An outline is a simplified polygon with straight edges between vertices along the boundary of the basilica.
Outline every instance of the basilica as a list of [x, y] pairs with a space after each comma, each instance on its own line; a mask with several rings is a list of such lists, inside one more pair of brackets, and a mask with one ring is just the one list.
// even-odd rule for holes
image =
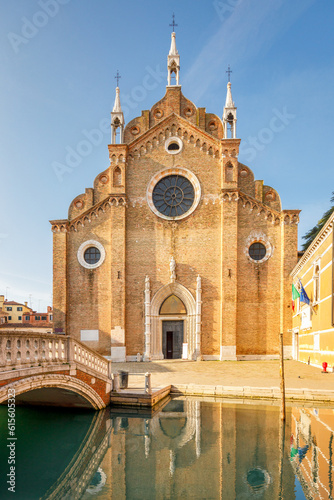
[[113, 361], [159, 360], [164, 359], [219, 360], [263, 359], [277, 357], [279, 333], [283, 331], [286, 357], [291, 354], [291, 272], [297, 262], [297, 231], [300, 210], [282, 210], [280, 198], [275, 189], [254, 178], [252, 169], [238, 161], [240, 140], [237, 136], [237, 112], [229, 80], [222, 117], [198, 107], [183, 95], [180, 80], [180, 56], [176, 46], [176, 35], [173, 31], [167, 62], [167, 85], [164, 97], [126, 125], [122, 111], [120, 90], [117, 85], [115, 102], [111, 117], [111, 142], [108, 146], [110, 165], [95, 177], [94, 184], [70, 203], [67, 219], [51, 221], [53, 236], [53, 266], [54, 330], [73, 336]]

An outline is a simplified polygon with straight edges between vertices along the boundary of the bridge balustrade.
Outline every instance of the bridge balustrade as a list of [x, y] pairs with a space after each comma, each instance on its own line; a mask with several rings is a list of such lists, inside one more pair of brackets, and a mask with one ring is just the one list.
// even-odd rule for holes
[[6, 371], [14, 368], [21, 368], [35, 366], [42, 366], [46, 364], [63, 363], [74, 363], [83, 365], [105, 376], [109, 377], [109, 362], [105, 358], [75, 339], [65, 335], [48, 334], [28, 332], [0, 332], [0, 371]]

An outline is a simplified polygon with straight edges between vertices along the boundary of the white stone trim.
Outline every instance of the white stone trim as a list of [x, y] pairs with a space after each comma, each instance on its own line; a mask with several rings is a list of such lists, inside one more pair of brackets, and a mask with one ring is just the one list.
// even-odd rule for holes
[[[273, 246], [270, 241], [267, 235], [262, 232], [258, 231], [252, 231], [246, 240], [245, 245], [244, 252], [247, 256], [250, 262], [257, 264], [263, 263], [271, 257], [273, 253]], [[262, 260], [256, 260], [252, 259], [249, 253], [249, 247], [254, 243], [261, 243], [265, 246], [266, 250], [266, 254]]]
[[[176, 136], [173, 136], [166, 139], [165, 144], [165, 149], [168, 154], [172, 154], [173, 155], [177, 154], [181, 152], [183, 148], [183, 142], [180, 138]], [[179, 149], [177, 150], [168, 150], [168, 146], [173, 142], [178, 144], [179, 145]]]
[[285, 345], [287, 346], [283, 346], [283, 355], [284, 359], [293, 359], [293, 346], [291, 345]]
[[203, 355], [201, 356], [203, 361], [218, 361], [220, 360], [220, 356], [218, 355]]
[[[105, 259], [105, 250], [102, 244], [95, 240], [87, 240], [81, 244], [77, 252], [77, 257], [78, 261], [84, 268], [89, 269], [94, 269], [100, 266], [101, 266]], [[84, 256], [85, 251], [90, 247], [95, 247], [99, 250], [101, 255], [100, 259], [97, 263], [93, 264], [89, 264], [85, 261]]]
[[127, 355], [126, 357], [126, 361], [129, 362], [137, 362], [137, 355]]
[[111, 347], [111, 361], [116, 362], [125, 362], [126, 360], [126, 347], [124, 346], [122, 347]]
[[238, 355], [237, 358], [238, 361], [244, 361], [263, 360], [275, 360], [279, 359], [279, 355], [277, 354], [276, 356], [275, 354], [271, 355], [262, 355], [258, 354], [260, 355]]
[[[163, 219], [168, 220], [180, 220], [192, 214], [197, 207], [201, 198], [201, 188], [200, 183], [198, 179], [190, 170], [183, 168], [179, 167], [175, 167], [162, 170], [156, 173], [151, 179], [148, 185], [146, 195], [146, 199], [149, 207], [154, 214]], [[188, 179], [192, 183], [194, 190], [194, 201], [192, 207], [188, 211], [181, 215], [173, 217], [166, 216], [159, 212], [154, 205], [152, 196], [155, 185], [163, 178], [170, 175], [180, 175]]]
[[[189, 290], [178, 282], [174, 282], [162, 287], [156, 292], [151, 301], [150, 312], [150, 327], [151, 340], [150, 345], [150, 352], [151, 360], [164, 359], [162, 351], [162, 322], [165, 320], [184, 320], [184, 343], [188, 343], [188, 359], [193, 359], [200, 356], [200, 352], [196, 352], [196, 302], [193, 296]], [[175, 294], [184, 304], [188, 314], [178, 315], [162, 316], [159, 314], [161, 305], [168, 296]]]
[[220, 361], [227, 360], [236, 360], [236, 347], [235, 345], [233, 346], [221, 346], [220, 349]]

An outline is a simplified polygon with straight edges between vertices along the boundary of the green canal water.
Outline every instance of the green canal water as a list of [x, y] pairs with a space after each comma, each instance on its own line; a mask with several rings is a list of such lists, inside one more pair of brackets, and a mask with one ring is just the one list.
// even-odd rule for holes
[[[64, 409], [25, 407], [16, 407], [15, 441], [8, 435], [7, 406], [0, 407], [0, 498], [27, 499], [138, 499], [142, 500], [169, 499], [224, 499], [228, 500], [259, 499], [315, 499], [334, 498], [334, 472], [332, 463], [333, 447], [334, 412], [332, 408], [288, 407], [286, 426], [281, 425], [278, 407], [269, 403], [258, 405], [248, 403], [212, 402], [204, 400], [178, 398], [169, 401], [151, 414], [134, 410], [105, 410], [98, 412]], [[10, 459], [12, 463], [12, 479], [15, 483], [15, 493], [9, 490]]]

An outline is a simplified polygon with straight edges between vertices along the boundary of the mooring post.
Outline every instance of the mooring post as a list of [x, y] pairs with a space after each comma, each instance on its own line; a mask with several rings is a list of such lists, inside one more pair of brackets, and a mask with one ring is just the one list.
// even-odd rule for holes
[[151, 394], [151, 373], [147, 373], [149, 372], [145, 373], [145, 393]]
[[280, 378], [281, 400], [281, 420], [285, 421], [285, 384], [284, 369], [284, 365], [283, 344], [283, 333], [279, 333], [280, 354]]

